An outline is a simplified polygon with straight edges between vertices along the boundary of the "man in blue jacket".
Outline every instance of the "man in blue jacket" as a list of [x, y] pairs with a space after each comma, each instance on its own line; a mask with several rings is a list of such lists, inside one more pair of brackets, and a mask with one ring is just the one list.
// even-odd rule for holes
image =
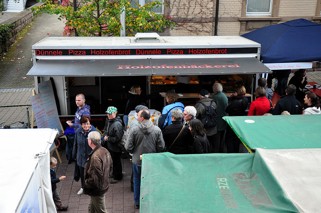
[[89, 118], [90, 116], [90, 106], [86, 104], [85, 103], [85, 98], [84, 94], [77, 94], [75, 100], [77, 107], [77, 112], [76, 110], [74, 121], [68, 120], [66, 123], [70, 126], [68, 127], [72, 127], [76, 130], [81, 126], [80, 124], [80, 120], [82, 116], [87, 115]]

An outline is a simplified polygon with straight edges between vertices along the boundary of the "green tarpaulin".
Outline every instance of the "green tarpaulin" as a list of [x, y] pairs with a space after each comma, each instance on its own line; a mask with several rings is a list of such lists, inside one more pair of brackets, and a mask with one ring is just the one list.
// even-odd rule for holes
[[252, 154], [213, 154], [191, 155], [176, 155], [169, 153], [163, 153], [159, 154], [149, 154], [143, 155], [141, 186], [141, 212], [165, 213], [186, 212], [204, 213], [245, 212], [298, 212], [296, 208], [286, 196], [258, 153]]
[[251, 149], [263, 148], [268, 149], [283, 149], [306, 148], [321, 148], [321, 115], [293, 115], [289, 116], [281, 115], [274, 115], [272, 116], [227, 116], [223, 118], [230, 126], [244, 144]]

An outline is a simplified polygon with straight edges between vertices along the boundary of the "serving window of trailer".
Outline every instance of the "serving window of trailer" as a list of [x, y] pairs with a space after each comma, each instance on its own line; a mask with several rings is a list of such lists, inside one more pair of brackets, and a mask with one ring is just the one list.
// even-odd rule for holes
[[[212, 88], [213, 82], [222, 82], [225, 92], [229, 94], [235, 92], [235, 88], [241, 85], [245, 85], [247, 88], [247, 92], [250, 94], [252, 75], [239, 75], [199, 76], [196, 75], [192, 76], [152, 76], [150, 83], [150, 91], [148, 91], [148, 77], [143, 76], [125, 77], [94, 77], [96, 85], [91, 85], [77, 84], [75, 83], [85, 81], [89, 78], [75, 77], [69, 77], [65, 79], [69, 83], [70, 109], [71, 113], [77, 110], [72, 97], [79, 93], [86, 93], [86, 101], [91, 107], [92, 114], [100, 114], [104, 113], [107, 107], [111, 105], [117, 106], [121, 115], [124, 111], [128, 96], [128, 92], [133, 85], [137, 85], [141, 86], [143, 95], [150, 94], [148, 103], [150, 108], [161, 110], [164, 105], [164, 98], [162, 93], [171, 90], [175, 90], [175, 92], [179, 93], [180, 101], [184, 103], [184, 105], [195, 105], [195, 103], [198, 99], [198, 92], [202, 89], [206, 89], [210, 92], [212, 92]], [[176, 81], [180, 79], [189, 79], [188, 83]], [[99, 89], [101, 86], [101, 96], [102, 98], [101, 104], [99, 100]]]
[[[140, 85], [144, 94], [150, 95], [149, 107], [161, 110], [164, 105], [164, 98], [158, 94], [173, 90], [181, 94], [180, 99], [185, 105], [194, 105], [198, 98], [198, 92], [202, 89], [206, 89], [211, 92], [213, 83], [218, 82], [222, 83], [224, 88], [224, 92], [229, 93], [233, 93], [238, 86], [244, 85], [250, 95], [251, 94], [256, 75], [259, 70], [266, 71], [261, 69], [260, 64], [256, 59], [164, 59], [155, 61], [150, 59], [149, 65], [131, 65], [134, 64], [139, 64], [139, 60], [134, 61], [130, 60], [120, 60], [115, 61], [114, 66], [121, 67], [121, 72], [124, 72], [124, 76], [96, 77], [94, 85], [74, 84], [76, 77], [65, 78], [69, 84], [69, 96], [74, 97], [78, 92], [85, 91], [90, 94], [96, 94], [95, 98], [88, 95], [87, 100], [96, 106], [92, 110], [97, 113], [103, 113], [107, 106], [114, 105], [119, 108], [119, 112], [122, 114], [127, 100], [129, 88], [134, 85]], [[73, 100], [71, 99], [70, 107], [71, 111], [75, 110]], [[136, 74], [141, 72], [145, 71], [147, 76], [139, 75], [133, 75], [135, 71]], [[82, 68], [86, 70], [83, 64], [78, 70], [80, 73]], [[123, 67], [127, 67], [128, 71], [122, 71]], [[99, 104], [99, 95], [103, 98]], [[142, 62], [148, 63], [143, 60]]]

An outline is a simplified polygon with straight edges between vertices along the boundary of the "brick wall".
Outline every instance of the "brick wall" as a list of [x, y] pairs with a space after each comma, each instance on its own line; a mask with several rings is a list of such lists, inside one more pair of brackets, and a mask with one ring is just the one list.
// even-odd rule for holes
[[282, 17], [303, 17], [307, 16], [308, 17], [315, 16], [315, 13], [317, 4], [317, 0], [281, 0], [280, 3], [279, 16]]
[[[169, 0], [168, 3], [170, 9], [167, 14], [178, 24], [174, 29], [170, 30], [169, 34], [173, 36], [208, 35], [213, 35], [213, 25], [215, 13], [215, 8], [216, 0]], [[219, 14], [218, 35], [238, 35], [240, 31], [240, 24], [238, 18], [241, 16], [242, 0], [220, 0], [219, 10]]]
[[[315, 21], [321, 22], [320, 12], [321, 4], [321, 0], [279, 0], [279, 4], [275, 4], [273, 10], [275, 12], [275, 16], [245, 16], [245, 10], [246, 0], [219, 0], [219, 7], [218, 35], [238, 35], [259, 28], [266, 26], [299, 18], [304, 18]], [[213, 25], [215, 13], [215, 8], [216, 0], [166, 0], [168, 7], [164, 7], [168, 9], [166, 14], [172, 17], [177, 24], [175, 28], [169, 31], [169, 35], [187, 36], [190, 35], [213, 35]]]
[[21, 12], [12, 18], [9, 19], [1, 23], [4, 24], [13, 25], [13, 29], [11, 33], [10, 34], [9, 38], [7, 38], [5, 43], [1, 44], [0, 42], [0, 54], [2, 54], [8, 50], [9, 46], [13, 44], [15, 41], [18, 34], [24, 27], [30, 23], [31, 23], [33, 16], [31, 9], [26, 9], [25, 11]]

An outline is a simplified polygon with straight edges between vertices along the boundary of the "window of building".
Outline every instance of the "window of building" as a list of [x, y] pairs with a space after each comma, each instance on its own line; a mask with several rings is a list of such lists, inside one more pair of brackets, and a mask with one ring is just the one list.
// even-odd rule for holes
[[137, 7], [138, 5], [142, 5], [142, 6], [148, 3], [156, 1], [159, 1], [162, 5], [158, 7], [156, 7], [152, 10], [156, 13], [163, 14], [164, 12], [164, 0], [131, 0], [131, 4], [133, 7]]
[[246, 15], [251, 16], [264, 16], [271, 15], [272, 11], [272, 1], [274, 0], [247, 0], [246, 13]]

